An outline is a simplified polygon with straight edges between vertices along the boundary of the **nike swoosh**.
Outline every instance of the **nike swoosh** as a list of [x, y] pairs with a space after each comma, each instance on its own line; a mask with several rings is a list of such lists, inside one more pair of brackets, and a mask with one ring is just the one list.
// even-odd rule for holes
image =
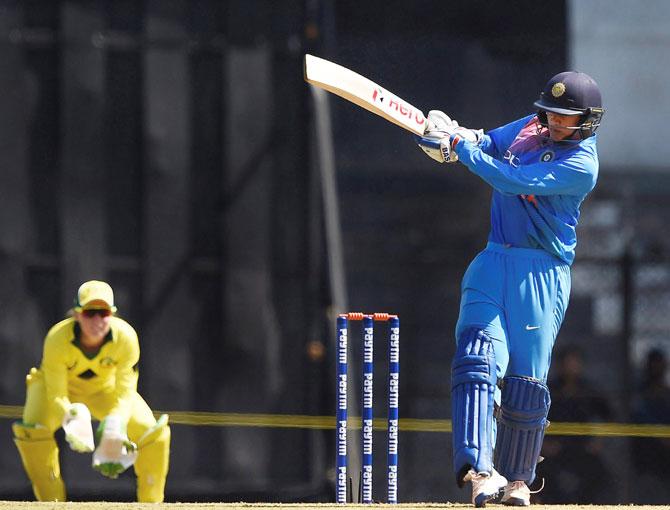
[[540, 328], [540, 326], [534, 326], [526, 325], [526, 327], [525, 327], [527, 331], [535, 330]]

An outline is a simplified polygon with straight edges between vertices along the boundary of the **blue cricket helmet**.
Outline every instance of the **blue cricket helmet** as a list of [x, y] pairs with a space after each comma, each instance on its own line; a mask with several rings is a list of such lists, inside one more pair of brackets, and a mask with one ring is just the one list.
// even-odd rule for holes
[[595, 80], [585, 73], [573, 71], [567, 71], [558, 74], [551, 78], [547, 83], [539, 98], [533, 105], [539, 109], [538, 116], [541, 124], [547, 125], [547, 112], [551, 112], [564, 115], [573, 115], [580, 116], [579, 122], [576, 127], [580, 132], [583, 139], [593, 135], [600, 124], [604, 112], [600, 90]]

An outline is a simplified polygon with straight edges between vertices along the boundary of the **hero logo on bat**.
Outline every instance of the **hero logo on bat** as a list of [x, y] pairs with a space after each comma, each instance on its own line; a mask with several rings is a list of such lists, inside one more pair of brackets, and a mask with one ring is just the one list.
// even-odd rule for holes
[[387, 110], [394, 111], [404, 117], [406, 117], [414, 121], [417, 125], [422, 126], [425, 122], [425, 118], [422, 112], [414, 109], [395, 96], [389, 93], [389, 99], [385, 102], [387, 94], [381, 87], [377, 87], [373, 90], [372, 97], [372, 101], [379, 103]]
[[378, 87], [374, 89], [372, 97], [374, 103], [375, 102], [377, 101], [383, 104], [384, 100], [384, 90]]

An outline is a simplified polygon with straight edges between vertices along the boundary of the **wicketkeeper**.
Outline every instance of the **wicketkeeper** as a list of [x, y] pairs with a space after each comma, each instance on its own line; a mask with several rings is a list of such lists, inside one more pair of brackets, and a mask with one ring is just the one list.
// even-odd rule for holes
[[[132, 326], [115, 314], [113, 289], [105, 282], [93, 280], [80, 285], [71, 316], [53, 326], [45, 337], [42, 361], [39, 368], [32, 368], [26, 378], [26, 401], [22, 421], [13, 423], [14, 440], [38, 501], [66, 501], [66, 490], [60, 471], [58, 448], [53, 433], [62, 426], [70, 448], [81, 453], [92, 453], [92, 468], [113, 479], [132, 465], [137, 477], [137, 501], [142, 502], [161, 502], [164, 498], [164, 490], [169, 463], [170, 433], [166, 414], [157, 421], [148, 405], [137, 392], [139, 351], [138, 337]], [[91, 421], [92, 417], [101, 422], [94, 437]]]
[[457, 347], [452, 365], [452, 402], [454, 466], [457, 484], [472, 483], [472, 503], [480, 508], [503, 491], [502, 503], [523, 507], [530, 504], [530, 485], [534, 482], [550, 405], [550, 394], [546, 383], [553, 345], [567, 309], [571, 285], [570, 267], [574, 259], [577, 241], [576, 230], [582, 202], [596, 184], [599, 166], [596, 145], [596, 132], [604, 112], [599, 88], [592, 78], [581, 72], [564, 72], [551, 77], [535, 104], [536, 112], [486, 133], [461, 127], [441, 111], [431, 111], [428, 116], [429, 129], [417, 142], [430, 157], [446, 163], [458, 160], [492, 187], [491, 227], [486, 248], [474, 258], [463, 277], [459, 319], [456, 328]]

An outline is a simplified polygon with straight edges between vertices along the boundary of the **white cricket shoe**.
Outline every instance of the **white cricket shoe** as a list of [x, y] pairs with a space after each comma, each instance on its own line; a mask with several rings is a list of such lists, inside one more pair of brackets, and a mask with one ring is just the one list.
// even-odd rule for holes
[[501, 502], [506, 505], [513, 506], [530, 506], [530, 494], [532, 493], [524, 481], [512, 481], [505, 486], [504, 493]]
[[508, 484], [507, 479], [501, 475], [494, 469], [491, 474], [484, 472], [478, 473], [471, 468], [464, 478], [465, 482], [470, 481], [472, 484], [472, 502], [476, 508], [485, 507], [487, 502], [497, 497], [502, 489]]

